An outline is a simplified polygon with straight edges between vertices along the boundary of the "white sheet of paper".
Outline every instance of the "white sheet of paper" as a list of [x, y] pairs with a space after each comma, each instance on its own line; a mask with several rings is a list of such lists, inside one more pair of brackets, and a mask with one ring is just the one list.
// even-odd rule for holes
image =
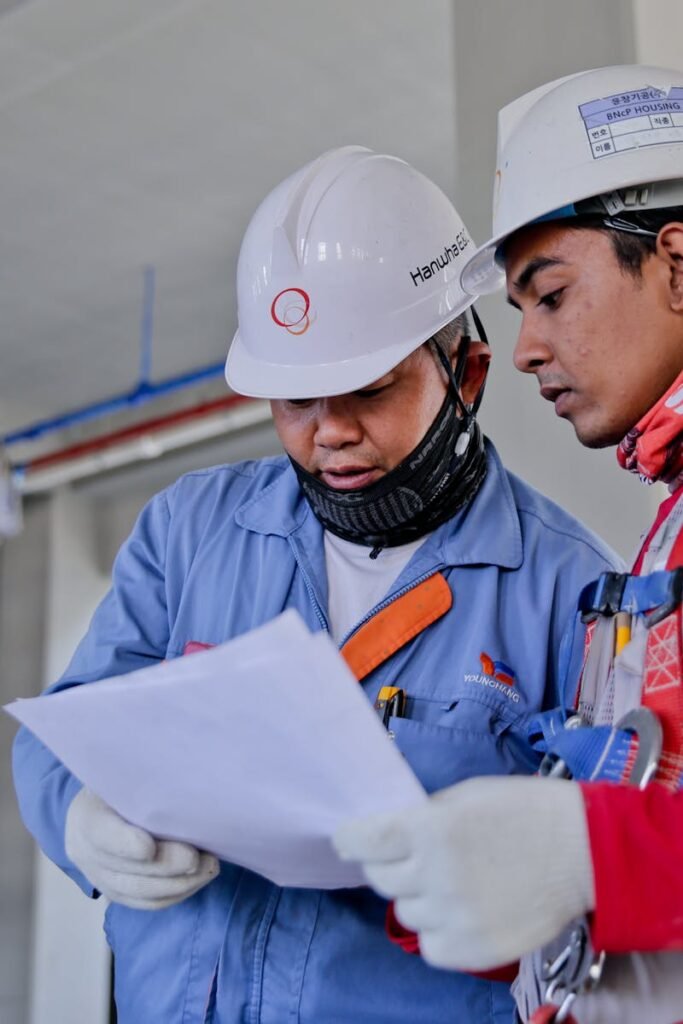
[[296, 612], [289, 610], [268, 624], [223, 645], [122, 676], [7, 705], [5, 709], [28, 728], [86, 785], [129, 821], [160, 837], [184, 840], [267, 877], [279, 885], [328, 888], [364, 884], [358, 866], [339, 861], [329, 840], [339, 824], [350, 818], [399, 809], [425, 799], [425, 792], [383, 727], [352, 674], [326, 634], [311, 635]]

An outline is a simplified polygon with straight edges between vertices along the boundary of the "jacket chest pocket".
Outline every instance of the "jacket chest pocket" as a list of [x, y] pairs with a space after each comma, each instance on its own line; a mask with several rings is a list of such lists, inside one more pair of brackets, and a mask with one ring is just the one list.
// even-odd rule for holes
[[468, 697], [450, 702], [418, 700], [409, 701], [407, 717], [389, 719], [388, 728], [399, 749], [426, 790], [430, 793], [475, 776], [534, 772], [538, 759], [527, 743], [524, 730], [505, 716], [497, 706]]

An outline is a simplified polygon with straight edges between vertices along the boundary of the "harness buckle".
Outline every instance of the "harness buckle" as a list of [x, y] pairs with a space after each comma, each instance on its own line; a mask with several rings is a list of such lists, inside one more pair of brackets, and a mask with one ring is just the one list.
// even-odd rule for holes
[[556, 957], [543, 963], [541, 978], [547, 985], [545, 996], [547, 1008], [553, 1007], [555, 1012], [552, 1019], [553, 1024], [558, 1024], [569, 1019], [571, 1006], [579, 994], [590, 991], [600, 982], [605, 958], [604, 952], [596, 956], [589, 941], [587, 926], [583, 920], [574, 925], [567, 942]]
[[628, 784], [644, 789], [656, 774], [662, 751], [663, 741], [663, 732], [661, 722], [657, 715], [649, 709], [641, 706], [633, 709], [625, 714], [615, 726], [615, 730], [622, 730], [633, 733], [638, 741], [637, 751], [635, 761], [628, 777]]
[[585, 586], [580, 596], [578, 606], [583, 624], [591, 623], [600, 616], [611, 617], [623, 610], [633, 614], [642, 615], [646, 628], [651, 628], [672, 613], [683, 601], [683, 566], [672, 570], [662, 570], [643, 576], [635, 576], [627, 573], [605, 572], [595, 581]]
[[579, 600], [582, 623], [589, 623], [601, 616], [612, 616], [621, 610], [621, 604], [625, 586], [630, 576], [628, 573], [620, 573], [609, 571], [601, 574], [597, 580], [589, 584], [582, 590]]
[[644, 622], [648, 629], [657, 624], [674, 611], [683, 602], [683, 567], [679, 567], [668, 572], [667, 589], [669, 598], [657, 606], [643, 616]]
[[[570, 779], [572, 776], [569, 767], [564, 759], [550, 752], [546, 752], [538, 768], [537, 775], [544, 777], [561, 778]], [[564, 724], [564, 729], [571, 730], [583, 727], [586, 724], [580, 714], [576, 713], [568, 717]]]

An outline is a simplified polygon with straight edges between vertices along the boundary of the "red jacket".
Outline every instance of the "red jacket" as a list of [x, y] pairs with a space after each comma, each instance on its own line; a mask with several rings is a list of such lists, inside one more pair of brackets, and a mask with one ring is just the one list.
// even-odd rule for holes
[[683, 948], [683, 792], [671, 793], [655, 782], [643, 791], [606, 783], [587, 783], [582, 785], [587, 816], [595, 881], [596, 907], [593, 917], [592, 938], [594, 947], [609, 952], [651, 951]]

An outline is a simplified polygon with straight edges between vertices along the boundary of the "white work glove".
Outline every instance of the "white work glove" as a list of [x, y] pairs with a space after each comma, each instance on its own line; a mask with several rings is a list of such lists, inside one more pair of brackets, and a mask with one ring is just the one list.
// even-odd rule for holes
[[146, 831], [128, 823], [94, 793], [84, 788], [77, 793], [67, 812], [65, 830], [65, 847], [67, 855], [93, 886], [111, 901], [136, 909], [153, 910], [166, 908], [192, 895], [218, 875], [220, 865], [215, 857], [183, 842], [156, 839]]
[[349, 823], [340, 828], [333, 843], [342, 858], [360, 861], [368, 881], [381, 895], [395, 900], [395, 914], [403, 925], [417, 932], [423, 957], [433, 965], [471, 971], [487, 970], [512, 961], [553, 939], [568, 922], [594, 908], [594, 882], [583, 802], [578, 785], [564, 780], [533, 777], [486, 777], [466, 781], [434, 794], [424, 803], [396, 813]]

